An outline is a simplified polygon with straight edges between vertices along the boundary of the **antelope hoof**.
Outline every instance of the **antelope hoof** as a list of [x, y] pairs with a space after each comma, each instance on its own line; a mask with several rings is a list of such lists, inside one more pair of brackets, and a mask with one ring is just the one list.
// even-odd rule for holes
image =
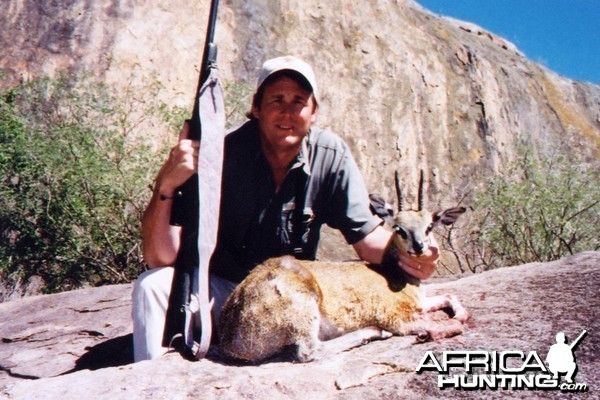
[[417, 332], [416, 341], [419, 343], [423, 343], [429, 341], [431, 338], [431, 336], [429, 332], [425, 330]]

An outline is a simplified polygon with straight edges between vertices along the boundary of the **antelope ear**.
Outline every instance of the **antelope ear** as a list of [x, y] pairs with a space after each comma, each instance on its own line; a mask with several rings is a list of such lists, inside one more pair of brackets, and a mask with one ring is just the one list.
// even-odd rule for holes
[[386, 202], [384, 198], [379, 195], [375, 194], [370, 194], [369, 196], [371, 212], [376, 215], [388, 222], [393, 221], [393, 210], [391, 205], [387, 202]]
[[442, 224], [447, 225], [452, 225], [460, 216], [462, 214], [466, 212], [466, 207], [453, 207], [440, 212], [435, 212], [433, 216], [433, 221], [434, 225]]

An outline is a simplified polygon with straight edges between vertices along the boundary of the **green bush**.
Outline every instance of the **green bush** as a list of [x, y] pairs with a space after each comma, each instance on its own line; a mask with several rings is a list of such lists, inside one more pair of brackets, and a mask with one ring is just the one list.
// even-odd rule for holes
[[597, 168], [572, 160], [564, 154], [543, 158], [538, 157], [529, 152], [523, 152], [504, 174], [490, 179], [486, 191], [478, 196], [475, 208], [482, 216], [479, 221], [478, 244], [480, 253], [488, 268], [532, 262], [541, 262], [555, 260], [568, 255], [587, 250], [598, 250], [600, 246], [598, 227], [600, 223], [599, 210], [600, 195], [599, 172]]
[[39, 79], [0, 94], [0, 166], [2, 181], [0, 185], [0, 281], [24, 282], [35, 274], [43, 278], [47, 291], [59, 291], [87, 284], [96, 285], [129, 281], [137, 276], [141, 269], [139, 220], [150, 194], [149, 185], [163, 158], [167, 146], [143, 136], [148, 124], [169, 123], [178, 127], [182, 121], [171, 121], [177, 113], [155, 100], [160, 84], [145, 85], [143, 89], [125, 89], [120, 92], [89, 79], [63, 76], [59, 80]]
[[240, 125], [247, 120], [246, 113], [250, 111], [252, 99], [253, 90], [247, 83], [241, 82], [232, 82], [228, 81], [224, 83], [226, 119], [226, 128], [229, 129]]

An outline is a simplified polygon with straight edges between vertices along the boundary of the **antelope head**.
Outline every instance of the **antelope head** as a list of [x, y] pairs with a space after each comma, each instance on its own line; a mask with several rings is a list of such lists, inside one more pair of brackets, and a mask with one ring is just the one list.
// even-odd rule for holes
[[391, 205], [378, 195], [370, 195], [371, 204], [371, 208], [374, 213], [382, 218], [391, 229], [396, 233], [392, 239], [393, 247], [398, 249], [401, 253], [417, 256], [422, 254], [430, 247], [433, 229], [440, 224], [447, 225], [453, 224], [467, 209], [463, 207], [454, 207], [441, 211], [437, 211], [433, 212], [424, 210], [423, 191], [423, 171], [421, 171], [420, 178], [418, 196], [418, 210], [404, 210], [402, 196], [399, 183], [398, 173], [395, 174], [395, 180], [398, 206], [398, 210], [395, 214]]

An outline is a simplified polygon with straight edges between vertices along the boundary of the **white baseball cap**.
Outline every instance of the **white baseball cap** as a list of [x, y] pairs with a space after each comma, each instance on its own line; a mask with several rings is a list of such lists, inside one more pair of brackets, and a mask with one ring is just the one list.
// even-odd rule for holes
[[308, 64], [300, 59], [293, 56], [283, 56], [268, 60], [263, 64], [257, 79], [256, 89], [257, 91], [267, 78], [276, 72], [284, 70], [291, 70], [298, 73], [304, 77], [312, 88], [314, 98], [318, 103], [318, 91], [315, 76], [312, 67]]

